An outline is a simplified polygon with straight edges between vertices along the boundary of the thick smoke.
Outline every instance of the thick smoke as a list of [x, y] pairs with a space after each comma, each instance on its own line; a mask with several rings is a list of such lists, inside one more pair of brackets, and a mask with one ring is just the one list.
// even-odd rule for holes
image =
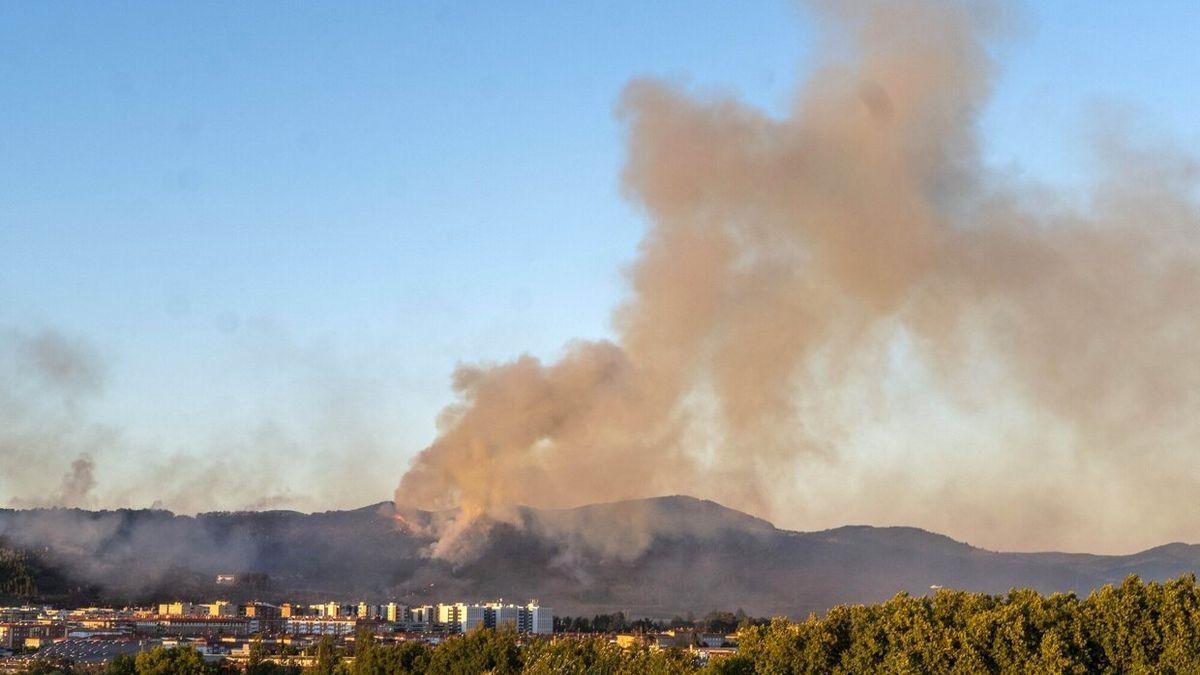
[[934, 1], [821, 3], [828, 58], [801, 89], [788, 116], [776, 119], [731, 98], [698, 99], [667, 83], [643, 80], [627, 86], [619, 108], [630, 132], [624, 189], [651, 222], [629, 275], [631, 298], [615, 312], [616, 341], [573, 342], [553, 364], [527, 356], [496, 366], [462, 366], [453, 379], [459, 402], [443, 411], [438, 438], [418, 456], [396, 490], [396, 503], [462, 511], [444, 528], [436, 554], [455, 556], [470, 522], [515, 503], [547, 508], [681, 491], [712, 498], [797, 528], [855, 522], [916, 524], [994, 547], [1128, 549], [1200, 534], [1183, 505], [1200, 498], [1197, 397], [1200, 387], [1200, 251], [1197, 247], [1196, 163], [1164, 152], [1137, 148], [1112, 131], [1097, 129], [1097, 181], [1084, 198], [1018, 182], [982, 163], [976, 119], [989, 94], [993, 66], [988, 49], [1003, 12], [989, 7]]

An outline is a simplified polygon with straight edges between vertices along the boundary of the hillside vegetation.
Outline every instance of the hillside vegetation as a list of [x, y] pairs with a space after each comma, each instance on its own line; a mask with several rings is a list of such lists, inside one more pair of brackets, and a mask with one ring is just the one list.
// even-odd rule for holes
[[1121, 585], [1101, 587], [1082, 600], [1071, 594], [1042, 595], [1030, 590], [1015, 590], [1001, 596], [942, 590], [930, 597], [899, 596], [878, 605], [834, 607], [825, 617], [794, 623], [783, 620], [741, 630], [739, 655], [717, 666], [715, 673], [852, 673], [875, 672], [943, 673], [1200, 673], [1200, 588], [1193, 574], [1163, 583], [1145, 583], [1131, 575]]
[[10, 598], [17, 599], [29, 598], [38, 594], [38, 587], [34, 577], [34, 571], [31, 567], [29, 554], [24, 551], [8, 547], [0, 540], [0, 599]]
[[[1145, 580], [1166, 580], [1200, 569], [1200, 545], [1171, 544], [1127, 555], [995, 552], [915, 528], [854, 526], [815, 532], [790, 531], [715, 503], [681, 495], [555, 510], [519, 509], [499, 520], [482, 519], [472, 526], [473, 554], [451, 561], [430, 557], [429, 520], [446, 515], [405, 511], [406, 526], [399, 526], [394, 505], [386, 502], [355, 510], [307, 514], [284, 511], [179, 515], [157, 510], [0, 509], [0, 530], [11, 546], [36, 553], [40, 571], [34, 576], [41, 601], [79, 604], [94, 595], [111, 604], [149, 604], [183, 597], [316, 602], [334, 598], [392, 598], [415, 605], [471, 598], [537, 598], [561, 617], [616, 613], [655, 618], [741, 608], [753, 616], [787, 616], [797, 621], [839, 605], [880, 603], [900, 591], [923, 595], [933, 585], [994, 594], [1017, 588], [1084, 594], [1135, 573]], [[216, 574], [258, 574], [266, 582], [253, 588], [216, 586]]]

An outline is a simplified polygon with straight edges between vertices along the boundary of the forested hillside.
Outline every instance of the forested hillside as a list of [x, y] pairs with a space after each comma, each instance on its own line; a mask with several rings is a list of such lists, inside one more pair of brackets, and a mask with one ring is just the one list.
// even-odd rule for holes
[[[391, 502], [355, 510], [307, 514], [281, 511], [201, 514], [193, 517], [152, 510], [87, 511], [72, 509], [0, 510], [0, 530], [11, 546], [36, 553], [43, 570], [34, 576], [41, 597], [84, 602], [78, 589], [113, 603], [151, 603], [166, 599], [226, 596], [232, 600], [326, 600], [331, 597], [392, 599], [412, 605], [475, 598], [537, 598], [563, 616], [622, 612], [633, 617], [667, 618], [680, 614], [741, 609], [754, 616], [787, 616], [796, 620], [838, 605], [878, 603], [901, 591], [922, 595], [933, 585], [995, 594], [1017, 586], [1045, 593], [1073, 591], [1081, 595], [1135, 573], [1145, 580], [1166, 580], [1200, 569], [1200, 545], [1171, 544], [1128, 555], [994, 552], [915, 528], [850, 526], [815, 532], [794, 532], [709, 501], [677, 496], [555, 510], [517, 509], [504, 521], [478, 521], [473, 528], [474, 554], [453, 561], [430, 557], [427, 520], [445, 515], [407, 511], [403, 527]], [[259, 574], [266, 582], [252, 589], [216, 587], [216, 574]], [[58, 582], [43, 580], [56, 571]]]
[[29, 556], [26, 552], [6, 546], [0, 539], [0, 599], [7, 598], [25, 598], [35, 596], [39, 591], [34, 577], [34, 573], [29, 564]]
[[71, 579], [54, 565], [48, 562], [40, 555], [26, 548], [13, 546], [10, 542], [0, 538], [0, 602], [60, 601], [70, 603], [85, 602], [96, 597], [96, 590], [90, 585]]

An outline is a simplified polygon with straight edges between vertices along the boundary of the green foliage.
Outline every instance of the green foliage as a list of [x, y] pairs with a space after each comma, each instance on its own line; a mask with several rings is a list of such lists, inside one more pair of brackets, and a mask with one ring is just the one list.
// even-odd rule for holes
[[379, 645], [371, 641], [360, 642], [356, 640], [356, 656], [349, 668], [349, 675], [406, 675], [424, 673], [428, 670], [431, 647], [423, 642], [408, 641], [393, 645]]
[[744, 613], [737, 614], [729, 612], [724, 612], [714, 611], [705, 616], [700, 623], [700, 627], [705, 632], [727, 634], [736, 631], [740, 625], [746, 618]]
[[315, 648], [315, 664], [305, 670], [306, 675], [332, 675], [337, 670], [341, 660], [341, 652], [331, 636], [324, 636], [317, 644]]
[[138, 654], [135, 661], [137, 675], [207, 675], [212, 670], [205, 662], [202, 656], [194, 647], [186, 647], [159, 648]]
[[465, 635], [452, 638], [442, 643], [433, 651], [426, 671], [432, 675], [471, 675], [479, 673], [492, 673], [496, 675], [508, 675], [521, 672], [522, 664], [515, 632], [510, 627], [494, 631], [483, 629], [475, 630]]
[[24, 675], [82, 675], [82, 671], [65, 661], [37, 660], [24, 670]]
[[247, 663], [244, 673], [248, 675], [299, 675], [301, 671], [300, 667], [280, 665], [266, 660], [267, 652], [260, 637], [255, 637], [249, 644]]
[[137, 675], [136, 661], [133, 656], [127, 654], [123, 654], [117, 656], [111, 661], [106, 664], [103, 671], [103, 675]]
[[522, 655], [524, 659], [524, 672], [540, 675], [582, 675], [588, 673], [619, 673], [626, 660], [626, 653], [619, 647], [605, 638], [593, 637], [591, 638], [551, 640], [547, 639], [535, 639], [525, 646]]
[[814, 617], [798, 625], [779, 618], [764, 626], [751, 626], [741, 629], [739, 655], [709, 666], [712, 673], [851, 673], [874, 672], [942, 673], [1200, 673], [1200, 590], [1193, 575], [1164, 583], [1143, 583], [1134, 575], [1118, 586], [1104, 586], [1082, 601], [1073, 594], [1042, 595], [1030, 590], [1014, 590], [1002, 597], [943, 590], [930, 597], [914, 598], [903, 593], [880, 605], [835, 607], [822, 620]]

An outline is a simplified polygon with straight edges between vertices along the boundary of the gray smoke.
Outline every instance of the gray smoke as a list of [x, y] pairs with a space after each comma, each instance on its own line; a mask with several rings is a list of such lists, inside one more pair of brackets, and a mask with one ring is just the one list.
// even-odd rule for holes
[[[350, 363], [327, 346], [301, 346], [279, 331], [242, 331], [255, 336], [236, 346], [233, 367], [259, 367], [272, 373], [278, 382], [264, 382], [264, 388], [287, 385], [287, 394], [274, 397], [282, 402], [256, 420], [217, 419], [201, 434], [182, 433], [161, 438], [139, 433], [141, 426], [109, 423], [102, 406], [109, 389], [111, 368], [104, 356], [84, 339], [51, 329], [17, 329], [0, 325], [0, 505], [19, 507], [145, 507], [155, 505], [190, 514], [215, 509], [248, 509], [358, 507], [382, 486], [363, 474], [384, 463], [388, 425], [378, 422], [383, 413], [382, 379], [366, 366]], [[362, 485], [362, 492], [347, 490], [345, 485]]]
[[87, 506], [90, 502], [90, 493], [95, 484], [93, 458], [107, 451], [113, 444], [114, 430], [90, 421], [85, 413], [88, 403], [103, 390], [107, 373], [99, 357], [85, 343], [53, 331], [27, 332], [0, 328], [0, 494], [9, 494], [14, 505], [35, 506], [56, 505]]

